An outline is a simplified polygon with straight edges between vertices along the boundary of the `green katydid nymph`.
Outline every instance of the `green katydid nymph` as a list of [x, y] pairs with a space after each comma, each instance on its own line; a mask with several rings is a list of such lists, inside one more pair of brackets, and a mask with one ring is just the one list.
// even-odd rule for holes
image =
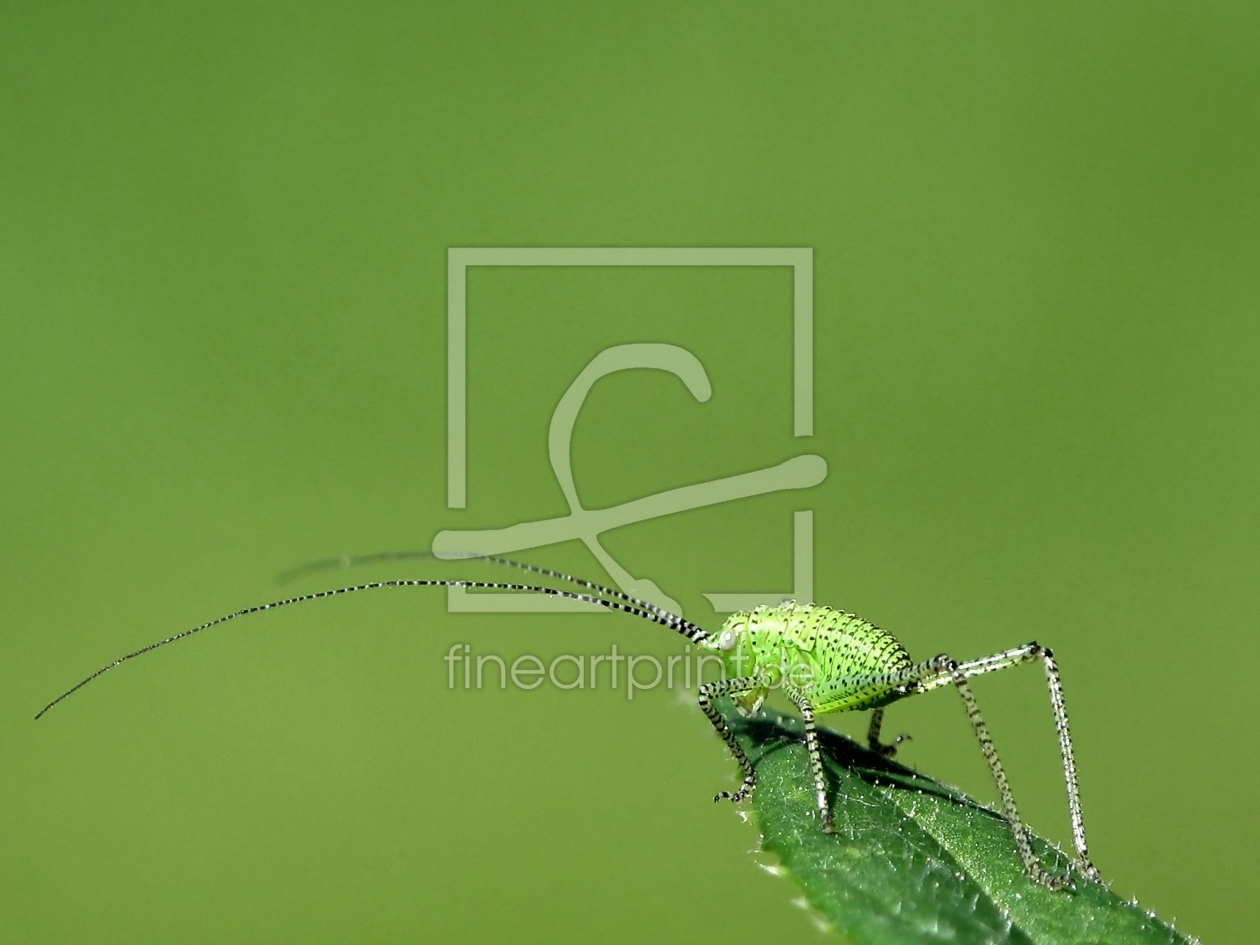
[[[944, 654], [916, 663], [892, 634], [852, 614], [819, 605], [790, 602], [731, 615], [716, 635], [657, 605], [601, 585], [544, 568], [489, 556], [469, 556], [539, 574], [584, 589], [584, 593], [539, 585], [459, 579], [407, 579], [372, 582], [306, 594], [238, 610], [135, 650], [98, 669], [38, 711], [37, 719], [85, 685], [124, 662], [232, 619], [297, 603], [379, 588], [452, 587], [537, 593], [598, 605], [645, 619], [670, 629], [722, 660], [723, 678], [698, 686], [698, 704], [740, 765], [744, 780], [736, 792], [720, 791], [714, 800], [744, 801], [756, 788], [755, 768], [713, 702], [729, 696], [742, 713], [754, 714], [772, 690], [780, 688], [802, 714], [821, 830], [832, 833], [832, 815], [816, 730], [818, 715], [856, 710], [873, 709], [868, 734], [870, 750], [891, 757], [901, 737], [888, 745], [879, 740], [884, 710], [891, 703], [950, 684], [958, 691], [999, 793], [1004, 815], [1027, 873], [1034, 880], [1056, 890], [1068, 884], [1068, 876], [1050, 874], [1037, 859], [991, 739], [968, 682], [970, 677], [1038, 660], [1044, 667], [1062, 760], [1077, 867], [1089, 879], [1100, 880], [1087, 851], [1076, 768], [1059, 672], [1051, 651], [1034, 642], [962, 664]], [[366, 560], [422, 556], [412, 552], [321, 562], [313, 567], [354, 564]]]

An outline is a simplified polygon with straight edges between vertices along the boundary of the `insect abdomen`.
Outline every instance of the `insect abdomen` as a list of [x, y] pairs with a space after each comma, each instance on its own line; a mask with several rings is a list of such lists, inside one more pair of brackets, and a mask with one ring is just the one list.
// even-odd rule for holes
[[[778, 623], [780, 645], [788, 663], [802, 662], [810, 667], [798, 690], [812, 703], [819, 714], [874, 707], [896, 699], [901, 693], [889, 680], [913, 664], [909, 654], [892, 634], [855, 615], [818, 605], [786, 604], [780, 607], [767, 609], [756, 622], [762, 634]], [[792, 676], [789, 672], [787, 684], [791, 685]]]

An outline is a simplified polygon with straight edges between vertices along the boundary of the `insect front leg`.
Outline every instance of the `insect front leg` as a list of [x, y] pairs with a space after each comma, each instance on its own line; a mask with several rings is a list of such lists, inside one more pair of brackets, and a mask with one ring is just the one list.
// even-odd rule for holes
[[867, 736], [868, 746], [871, 751], [882, 756], [891, 758], [896, 755], [898, 745], [904, 741], [912, 740], [908, 734], [898, 734], [891, 743], [884, 744], [880, 740], [880, 735], [883, 719], [884, 708], [873, 709]]
[[729, 799], [737, 803], [749, 796], [756, 787], [755, 772], [752, 764], [725, 720], [712, 704], [713, 698], [746, 694], [766, 686], [768, 681], [761, 675], [725, 680], [719, 680], [701, 685], [698, 691], [698, 702], [701, 709], [723, 739], [744, 773], [744, 781], [736, 792], [721, 791], [715, 796], [714, 800]]

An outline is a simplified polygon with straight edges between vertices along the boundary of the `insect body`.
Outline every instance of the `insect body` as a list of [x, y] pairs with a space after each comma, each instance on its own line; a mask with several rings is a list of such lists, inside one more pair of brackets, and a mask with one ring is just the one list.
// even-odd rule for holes
[[893, 635], [854, 615], [823, 606], [789, 602], [730, 616], [719, 634], [697, 643], [720, 654], [727, 671], [725, 679], [699, 687], [700, 706], [744, 770], [744, 782], [735, 793], [721, 792], [716, 799], [744, 800], [755, 788], [755, 770], [712, 701], [715, 696], [733, 696], [742, 712], [755, 712], [772, 688], [780, 687], [802, 713], [822, 829], [832, 831], [831, 815], [815, 723], [816, 715], [853, 710], [873, 709], [867, 741], [871, 750], [890, 757], [897, 745], [879, 741], [885, 705], [950, 683], [957, 688], [999, 792], [1016, 846], [1030, 877], [1054, 889], [1064, 885], [1067, 878], [1052, 875], [1043, 868], [1034, 853], [992, 741], [967, 681], [969, 677], [1040, 659], [1044, 666], [1060, 745], [1074, 844], [1082, 871], [1092, 879], [1100, 879], [1087, 851], [1074, 757], [1059, 673], [1051, 652], [1035, 642], [961, 665], [943, 653], [923, 663], [915, 663]]
[[[625, 612], [672, 629], [722, 660], [725, 677], [698, 687], [699, 706], [725, 742], [744, 773], [744, 781], [736, 792], [720, 792], [714, 800], [744, 801], [756, 787], [755, 769], [713, 701], [730, 696], [742, 713], [753, 714], [773, 689], [780, 688], [802, 713], [822, 830], [834, 830], [815, 723], [816, 715], [853, 710], [873, 709], [867, 740], [872, 751], [891, 757], [901, 737], [888, 745], [879, 741], [884, 707], [900, 699], [952, 684], [958, 691], [998, 789], [1017, 849], [1031, 878], [1052, 888], [1061, 888], [1068, 880], [1045, 871], [1035, 854], [967, 678], [1039, 659], [1044, 666], [1061, 752], [1075, 849], [1082, 872], [1091, 879], [1100, 879], [1087, 852], [1072, 745], [1058, 670], [1050, 650], [1034, 643], [962, 664], [943, 654], [916, 664], [893, 635], [854, 615], [823, 606], [792, 602], [731, 615], [716, 635], [658, 606], [619, 591], [547, 569], [488, 556], [471, 556], [546, 576], [584, 589], [587, 593], [529, 584], [462, 580], [416, 579], [373, 582], [297, 596], [236, 611], [130, 652], [97, 670], [41, 709], [35, 719], [99, 676], [126, 661], [238, 617], [292, 604], [367, 590], [420, 586], [498, 589], [562, 597]], [[323, 563], [345, 566], [369, 560], [425, 556], [410, 552]]]

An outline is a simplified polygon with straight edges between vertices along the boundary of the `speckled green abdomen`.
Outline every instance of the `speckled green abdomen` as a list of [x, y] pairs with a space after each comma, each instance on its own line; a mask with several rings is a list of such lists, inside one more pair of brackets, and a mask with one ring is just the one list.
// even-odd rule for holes
[[726, 624], [738, 642], [732, 657], [732, 672], [742, 675], [765, 671], [781, 679], [785, 692], [808, 698], [819, 714], [878, 707], [905, 695], [903, 688], [890, 682], [913, 663], [903, 646], [889, 633], [854, 615], [822, 605], [788, 603], [733, 615]]

